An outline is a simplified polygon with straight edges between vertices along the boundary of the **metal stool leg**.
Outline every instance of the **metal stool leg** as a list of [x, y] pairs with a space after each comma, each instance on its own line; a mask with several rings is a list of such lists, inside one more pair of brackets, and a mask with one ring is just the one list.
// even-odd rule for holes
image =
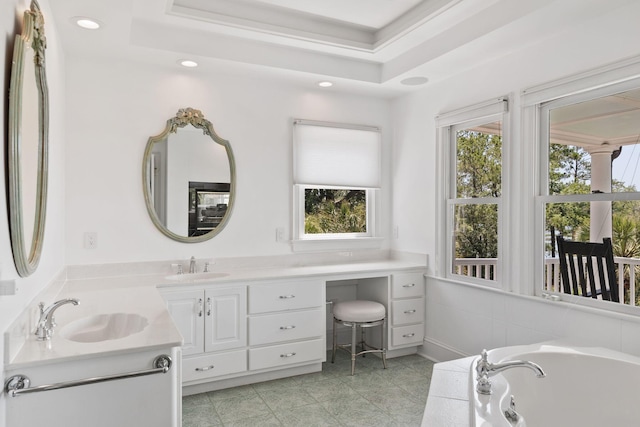
[[384, 369], [387, 369], [386, 352], [385, 338], [386, 326], [386, 317], [385, 317], [381, 326], [381, 344], [380, 348], [382, 349], [382, 357], [383, 365]]
[[333, 339], [332, 352], [332, 356], [331, 363], [335, 363], [335, 358], [337, 347], [337, 333], [336, 322], [337, 324], [335, 317], [333, 319]]
[[356, 341], [357, 333], [357, 323], [353, 321], [352, 326], [352, 331], [351, 352], [351, 375], [353, 376], [355, 373], [355, 361], [357, 350], [357, 339]]

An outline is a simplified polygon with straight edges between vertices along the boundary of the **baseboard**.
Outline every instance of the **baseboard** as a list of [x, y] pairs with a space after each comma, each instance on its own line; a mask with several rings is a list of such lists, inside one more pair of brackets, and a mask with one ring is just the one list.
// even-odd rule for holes
[[417, 353], [426, 358], [435, 362], [443, 362], [466, 357], [471, 356], [467, 354], [437, 341], [425, 338], [422, 346]]
[[234, 387], [262, 382], [294, 376], [307, 374], [321, 371], [323, 365], [319, 362], [302, 366], [259, 373], [253, 373], [247, 372], [243, 375], [221, 380], [212, 380], [198, 384], [183, 385], [182, 391], [182, 395], [185, 396], [224, 389]]

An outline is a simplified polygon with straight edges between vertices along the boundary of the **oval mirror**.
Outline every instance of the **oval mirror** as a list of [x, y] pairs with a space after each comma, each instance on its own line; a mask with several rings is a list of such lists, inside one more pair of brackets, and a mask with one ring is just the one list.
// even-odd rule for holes
[[230, 217], [235, 194], [235, 163], [230, 144], [216, 134], [211, 124], [198, 109], [187, 108], [179, 110], [175, 117], [169, 119], [163, 132], [148, 139], [143, 159], [143, 188], [146, 206], [153, 223], [165, 235], [177, 241], [188, 243], [200, 242], [210, 239], [222, 230]]
[[33, 273], [38, 266], [43, 243], [46, 209], [48, 170], [48, 92], [45, 69], [45, 56], [46, 40], [44, 34], [44, 19], [37, 2], [33, 0], [30, 7], [24, 14], [22, 35], [16, 36], [12, 66], [9, 97], [8, 152], [9, 212], [11, 243], [16, 268], [20, 276], [25, 277]]

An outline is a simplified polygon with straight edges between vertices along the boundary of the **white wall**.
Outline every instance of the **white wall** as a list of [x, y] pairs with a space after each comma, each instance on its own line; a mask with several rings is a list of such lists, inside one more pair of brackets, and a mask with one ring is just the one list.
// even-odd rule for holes
[[[285, 228], [289, 238], [291, 222], [291, 126], [293, 118], [299, 118], [374, 125], [383, 127], [383, 149], [389, 154], [391, 139], [389, 101], [291, 85], [284, 81], [251, 78], [205, 70], [185, 70], [172, 63], [167, 68], [97, 59], [69, 59], [67, 76], [68, 142], [66, 151], [67, 195], [67, 264], [88, 264], [207, 257], [222, 257], [288, 254], [291, 246], [275, 240], [277, 226]], [[237, 195], [231, 219], [221, 233], [209, 241], [193, 245], [175, 242], [162, 235], [152, 224], [145, 207], [141, 184], [142, 157], [148, 137], [159, 134], [164, 128], [166, 120], [187, 106], [201, 110], [221, 137], [230, 141], [236, 159], [237, 175]], [[384, 166], [383, 231], [389, 228], [389, 164]], [[83, 249], [83, 232], [97, 232], [97, 250]]]
[[[515, 173], [512, 177], [510, 198], [517, 201], [510, 206], [509, 244], [505, 252], [513, 255], [505, 289], [533, 289], [533, 275], [521, 273], [530, 271], [530, 262], [523, 254], [531, 253], [532, 222], [527, 207], [533, 204], [532, 177], [534, 173], [532, 159], [525, 155], [529, 148], [523, 145], [519, 96], [524, 89], [636, 55], [640, 29], [636, 23], [640, 13], [640, 2], [633, 2], [585, 23], [568, 28], [557, 36], [548, 38], [498, 59], [479, 65], [471, 71], [458, 74], [452, 69], [452, 77], [445, 81], [394, 101], [392, 110], [394, 129], [393, 162], [393, 226], [398, 226], [398, 239], [393, 241], [393, 249], [429, 253], [432, 272], [440, 257], [437, 246], [436, 199], [437, 166], [434, 118], [437, 114], [506, 95], [512, 95], [512, 116], [511, 165]], [[424, 350], [437, 358], [478, 353], [483, 348], [533, 342], [545, 339], [566, 337], [640, 354], [637, 337], [640, 333], [640, 327], [635, 317], [620, 317], [597, 311], [584, 311], [563, 303], [557, 304], [428, 278], [427, 303], [427, 345]]]
[[[16, 295], [0, 297], [0, 347], [5, 351], [4, 331], [61, 270], [64, 264], [64, 220], [64, 180], [65, 118], [64, 53], [58, 41], [58, 36], [51, 17], [48, 0], [39, 0], [46, 22], [45, 29], [47, 40], [46, 62], [49, 91], [50, 109], [49, 193], [43, 252], [38, 271], [28, 278], [19, 278], [14, 266], [9, 234], [6, 197], [0, 197], [0, 280], [16, 280], [18, 291]], [[0, 45], [0, 58], [4, 59], [3, 65], [0, 69], [3, 93], [8, 95], [13, 51], [14, 35], [21, 32], [23, 11], [29, 8], [29, 0], [9, 0], [0, 2], [0, 30], [5, 42]], [[7, 125], [7, 102], [1, 102], [0, 107], [0, 120], [2, 132], [2, 141], [6, 145]], [[0, 426], [5, 426], [5, 394], [0, 392]], [[0, 187], [6, 189], [5, 172], [0, 177]], [[0, 164], [6, 165], [4, 148], [0, 153]], [[0, 378], [4, 379], [4, 372], [1, 368]]]

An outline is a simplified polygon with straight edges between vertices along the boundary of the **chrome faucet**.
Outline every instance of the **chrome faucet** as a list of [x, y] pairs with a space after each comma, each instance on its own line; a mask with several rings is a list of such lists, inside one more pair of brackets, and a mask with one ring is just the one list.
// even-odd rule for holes
[[54, 302], [54, 303], [45, 309], [43, 301], [39, 304], [40, 312], [40, 316], [35, 333], [37, 340], [41, 341], [50, 340], [53, 330], [56, 325], [53, 315], [56, 310], [61, 306], [70, 303], [74, 305], [78, 305], [80, 300], [73, 298], [69, 298]]
[[538, 378], [542, 378], [546, 376], [543, 370], [538, 364], [529, 361], [517, 360], [500, 363], [492, 363], [488, 361], [487, 355], [487, 351], [483, 350], [479, 359], [476, 364], [477, 381], [476, 390], [479, 394], [491, 394], [491, 383], [489, 379], [490, 376], [508, 369], [518, 367], [525, 367], [533, 370]]
[[193, 255], [190, 259], [189, 269], [189, 273], [194, 274], [192, 273], [196, 273], [196, 260], [194, 256]]

